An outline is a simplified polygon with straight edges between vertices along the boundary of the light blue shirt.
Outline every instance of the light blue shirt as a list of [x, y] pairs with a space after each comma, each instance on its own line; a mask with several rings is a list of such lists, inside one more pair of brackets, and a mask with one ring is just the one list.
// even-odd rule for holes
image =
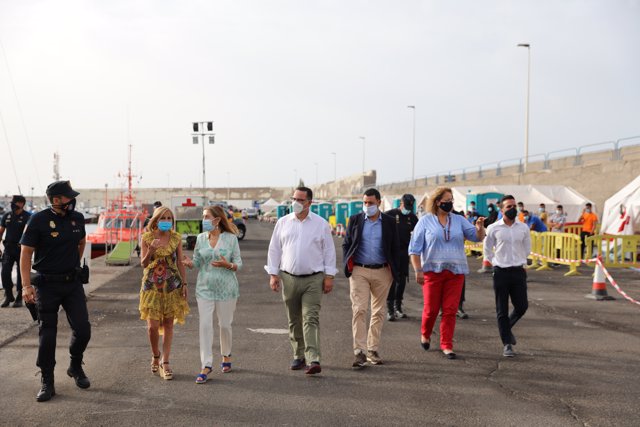
[[409, 255], [420, 255], [423, 272], [434, 272], [438, 273], [444, 270], [448, 270], [455, 274], [468, 274], [469, 270], [464, 247], [464, 240], [478, 241], [475, 227], [471, 224], [462, 215], [448, 214], [447, 223], [444, 227], [440, 224], [437, 216], [429, 213], [419, 220], [413, 232], [409, 248]]
[[196, 286], [196, 297], [200, 299], [222, 301], [226, 300], [237, 299], [239, 295], [239, 285], [234, 271], [219, 267], [215, 267], [211, 265], [211, 261], [221, 261], [223, 256], [228, 262], [236, 264], [238, 271], [242, 266], [242, 261], [237, 237], [233, 233], [224, 232], [220, 234], [215, 248], [212, 248], [209, 242], [208, 231], [198, 235], [193, 255], [193, 259], [194, 267], [198, 269], [198, 274]]
[[356, 263], [369, 265], [374, 264], [383, 264], [387, 263], [384, 253], [382, 238], [382, 222], [381, 217], [382, 213], [380, 211], [377, 220], [373, 221], [363, 213], [365, 217], [361, 239], [356, 253], [354, 259]]

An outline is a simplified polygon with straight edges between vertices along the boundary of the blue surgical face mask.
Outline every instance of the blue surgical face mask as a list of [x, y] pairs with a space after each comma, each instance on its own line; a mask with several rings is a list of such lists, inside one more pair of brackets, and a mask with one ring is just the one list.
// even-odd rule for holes
[[158, 229], [161, 231], [168, 231], [172, 229], [172, 221], [160, 220], [162, 221], [158, 221]]
[[541, 213], [545, 212], [545, 208], [541, 207], [539, 208], [539, 212], [541, 212]]
[[368, 206], [364, 205], [363, 208], [363, 210], [367, 216], [367, 217], [371, 217], [375, 215], [378, 211], [378, 206], [376, 205], [370, 205]]
[[404, 215], [408, 215], [412, 212], [410, 210], [403, 208], [401, 208], [401, 213]]
[[213, 230], [214, 228], [213, 224], [211, 219], [203, 219], [202, 222], [202, 227], [203, 231], [207, 232]]

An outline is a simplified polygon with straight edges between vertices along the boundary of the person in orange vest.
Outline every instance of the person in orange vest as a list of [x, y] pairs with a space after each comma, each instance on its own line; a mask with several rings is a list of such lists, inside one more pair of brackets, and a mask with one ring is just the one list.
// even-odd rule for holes
[[585, 241], [586, 237], [595, 235], [596, 226], [598, 221], [598, 216], [593, 212], [591, 203], [586, 203], [585, 208], [578, 221], [578, 222], [582, 224], [582, 229], [580, 234], [581, 240], [581, 252], [584, 257]]
[[518, 221], [523, 222], [525, 222], [524, 215], [525, 217], [524, 211], [525, 211], [523, 202], [517, 202], [517, 215]]

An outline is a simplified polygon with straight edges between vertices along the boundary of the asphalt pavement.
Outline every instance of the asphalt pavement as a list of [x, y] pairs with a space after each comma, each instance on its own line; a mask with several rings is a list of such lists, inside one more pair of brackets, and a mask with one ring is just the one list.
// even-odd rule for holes
[[[272, 225], [251, 220], [241, 248], [245, 268], [238, 274], [241, 290], [234, 323], [233, 371], [224, 375], [217, 368], [208, 384], [194, 384], [199, 365], [197, 306], [193, 295], [189, 295], [191, 311], [184, 326], [177, 325], [171, 360], [175, 375], [173, 381], [164, 381], [149, 371], [151, 352], [137, 308], [142, 269], [138, 266], [126, 269], [89, 293], [92, 338], [85, 355], [85, 369], [92, 382], [91, 389], [81, 390], [67, 377], [69, 329], [63, 312], [59, 319], [55, 398], [46, 403], [35, 402], [40, 380], [35, 365], [38, 331], [20, 309], [1, 309], [0, 320], [12, 313], [13, 322], [2, 324], [0, 425], [157, 425], [315, 425], [572, 426], [637, 426], [640, 413], [640, 307], [621, 298], [609, 287], [616, 300], [599, 302], [583, 298], [591, 289], [591, 268], [580, 267], [581, 276], [565, 278], [566, 266], [549, 272], [529, 271], [529, 310], [515, 329], [517, 358], [504, 359], [496, 325], [491, 275], [475, 273], [481, 262], [470, 257], [471, 274], [467, 278], [467, 311], [471, 318], [457, 321], [454, 347], [460, 358], [447, 361], [435, 345], [426, 353], [420, 346], [421, 293], [418, 284], [408, 284], [405, 305], [410, 318], [384, 324], [380, 354], [385, 364], [352, 371], [351, 314], [347, 279], [339, 273], [333, 293], [324, 296], [321, 313], [322, 373], [312, 377], [287, 369], [292, 356], [286, 333], [287, 323], [281, 296], [270, 290], [264, 267]], [[628, 270], [611, 270], [614, 277], [630, 295], [640, 299], [640, 273]], [[195, 271], [190, 271], [189, 283], [195, 283]], [[340, 263], [341, 239], [336, 239]]]

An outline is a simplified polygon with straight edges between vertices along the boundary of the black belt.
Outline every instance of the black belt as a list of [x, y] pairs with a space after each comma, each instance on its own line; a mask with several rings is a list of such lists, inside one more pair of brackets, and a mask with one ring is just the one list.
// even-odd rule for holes
[[77, 280], [77, 270], [72, 271], [67, 273], [61, 274], [54, 274], [38, 273], [38, 276], [45, 281], [54, 282], [73, 282]]
[[354, 263], [355, 266], [357, 266], [370, 269], [379, 269], [387, 267], [388, 265], [387, 263], [381, 264], [368, 264]]
[[299, 275], [290, 273], [286, 271], [282, 270], [282, 272], [294, 277], [298, 277], [301, 278], [313, 276], [319, 274], [323, 272], [316, 272], [308, 274], [303, 274]]
[[521, 266], [503, 267], [496, 266], [492, 267], [496, 270], [509, 271], [519, 271], [525, 269]]

